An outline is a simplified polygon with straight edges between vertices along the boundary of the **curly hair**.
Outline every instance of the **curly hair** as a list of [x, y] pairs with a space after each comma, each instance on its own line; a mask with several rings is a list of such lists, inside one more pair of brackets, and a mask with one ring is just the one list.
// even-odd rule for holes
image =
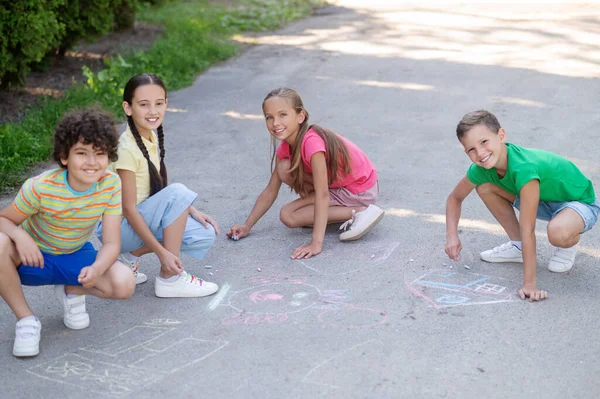
[[73, 146], [81, 141], [84, 144], [92, 144], [94, 148], [98, 149], [107, 153], [109, 159], [112, 163], [117, 160], [118, 135], [113, 117], [108, 113], [97, 108], [88, 108], [69, 112], [63, 116], [57, 124], [54, 137], [54, 147], [53, 158], [62, 168], [66, 167], [62, 164], [61, 159], [67, 159], [70, 151]]

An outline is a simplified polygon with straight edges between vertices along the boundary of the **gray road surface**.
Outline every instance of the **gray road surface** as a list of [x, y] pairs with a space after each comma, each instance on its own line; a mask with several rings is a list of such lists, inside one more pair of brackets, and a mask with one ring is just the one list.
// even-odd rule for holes
[[128, 301], [87, 300], [92, 326], [80, 332], [66, 329], [50, 287], [26, 290], [27, 297], [44, 326], [39, 357], [22, 361], [12, 357], [14, 317], [4, 303], [0, 303], [1, 398], [159, 397], [212, 398], [530, 398], [597, 398], [600, 394], [598, 293], [600, 289], [598, 227], [583, 237], [576, 265], [568, 274], [556, 275], [545, 269], [551, 249], [545, 235], [545, 223], [538, 223], [538, 286], [549, 291], [550, 299], [533, 305], [515, 297], [523, 276], [520, 264], [483, 264], [477, 253], [505, 242], [505, 235], [474, 194], [464, 204], [462, 225], [463, 261], [452, 264], [443, 254], [445, 197], [470, 165], [453, 133], [457, 122], [466, 112], [483, 107], [495, 112], [512, 142], [557, 152], [574, 161], [599, 186], [598, 156], [600, 85], [600, 8], [591, 6], [508, 5], [504, 6], [409, 6], [390, 1], [344, 0], [282, 30], [244, 39], [258, 45], [200, 76], [192, 87], [170, 94], [170, 112], [166, 118], [167, 162], [172, 182], [181, 182], [200, 193], [197, 205], [217, 219], [223, 229], [243, 221], [269, 177], [269, 138], [261, 114], [261, 102], [268, 90], [285, 85], [299, 89], [313, 121], [335, 129], [358, 144], [380, 170], [381, 206], [388, 212], [379, 226], [358, 243], [340, 243], [333, 227], [328, 230], [323, 254], [308, 261], [289, 260], [292, 249], [310, 239], [310, 229], [288, 229], [278, 222], [278, 209], [293, 196], [283, 188], [276, 204], [247, 239], [235, 243], [221, 236], [203, 263], [184, 257], [188, 270], [222, 285], [219, 295], [201, 299], [157, 299], [152, 291], [159, 264], [154, 256], [143, 257], [142, 268], [151, 278]]

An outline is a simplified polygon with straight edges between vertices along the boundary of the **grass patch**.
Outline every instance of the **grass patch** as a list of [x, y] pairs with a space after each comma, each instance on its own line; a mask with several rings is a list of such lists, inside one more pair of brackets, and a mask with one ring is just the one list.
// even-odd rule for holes
[[53, 128], [60, 117], [66, 111], [95, 104], [109, 110], [118, 118], [123, 119], [121, 106], [123, 87], [129, 78], [139, 73], [152, 72], [161, 76], [170, 91], [191, 85], [196, 75], [210, 66], [235, 54], [239, 48], [230, 40], [232, 35], [245, 31], [260, 31], [276, 29], [289, 22], [309, 14], [316, 5], [323, 4], [324, 0], [247, 0], [232, 8], [209, 4], [207, 0], [176, 0], [158, 8], [145, 8], [138, 11], [138, 20], [164, 25], [165, 34], [146, 51], [128, 54], [106, 61], [106, 68], [96, 74], [84, 66], [83, 72], [87, 79], [87, 84], [80, 84], [65, 92], [60, 99], [44, 98], [28, 111], [27, 116], [19, 123], [8, 123], [0, 126], [0, 192], [6, 192], [22, 183], [31, 167], [37, 162], [48, 160], [52, 149]]

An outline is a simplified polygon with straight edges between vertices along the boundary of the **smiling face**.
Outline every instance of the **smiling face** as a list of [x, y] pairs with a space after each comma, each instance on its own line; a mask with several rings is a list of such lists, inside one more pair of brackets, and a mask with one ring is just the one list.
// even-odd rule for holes
[[499, 170], [506, 170], [507, 162], [507, 153], [505, 144], [506, 134], [504, 129], [500, 128], [497, 134], [493, 132], [485, 125], [479, 124], [468, 130], [460, 140], [467, 154], [472, 162], [486, 169], [495, 168]]
[[68, 169], [68, 182], [70, 187], [74, 190], [79, 192], [83, 192], [93, 187], [96, 182], [105, 174], [109, 161], [108, 154], [103, 150], [97, 148], [90, 144], [85, 144], [81, 141], [72, 146], [66, 159], [61, 157], [61, 163]]
[[141, 135], [146, 138], [151, 137], [151, 131], [156, 129], [162, 124], [168, 102], [165, 91], [161, 86], [154, 84], [146, 84], [136, 88], [131, 103], [124, 101], [123, 106], [124, 110], [127, 115], [132, 117], [136, 127]]
[[289, 100], [285, 98], [275, 96], [270, 98], [264, 102], [263, 109], [267, 128], [274, 137], [279, 140], [285, 140], [290, 144], [294, 144], [301, 124], [305, 121], [305, 115], [303, 111], [298, 113]]

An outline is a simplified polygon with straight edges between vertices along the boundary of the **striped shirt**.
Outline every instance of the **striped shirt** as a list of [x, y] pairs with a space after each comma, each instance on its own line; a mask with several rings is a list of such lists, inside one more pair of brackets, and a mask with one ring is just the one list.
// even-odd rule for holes
[[15, 210], [28, 218], [20, 225], [34, 240], [42, 252], [50, 254], [67, 254], [77, 251], [88, 241], [96, 224], [104, 214], [109, 215], [121, 215], [121, 183], [118, 175], [108, 171], [92, 188], [84, 192], [76, 192], [69, 185], [67, 181], [67, 170], [60, 168], [45, 172], [26, 181], [13, 202]]

